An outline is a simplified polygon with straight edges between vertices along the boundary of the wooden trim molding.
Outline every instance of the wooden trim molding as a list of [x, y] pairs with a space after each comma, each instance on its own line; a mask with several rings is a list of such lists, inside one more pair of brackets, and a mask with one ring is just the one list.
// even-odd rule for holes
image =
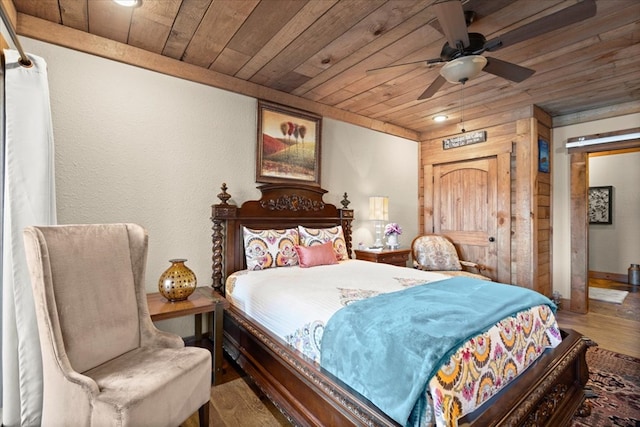
[[240, 94], [281, 104], [308, 111], [326, 117], [415, 141], [419, 139], [418, 133], [401, 127], [322, 104], [246, 81], [158, 54], [152, 53], [141, 49], [28, 15], [18, 13], [16, 32], [20, 35], [131, 65]]
[[15, 28], [16, 26], [17, 16], [17, 12], [15, 8], [15, 6], [12, 0], [0, 0], [0, 2], [4, 8], [4, 9], [8, 16], [7, 16], [9, 20]]
[[583, 152], [570, 154], [570, 165], [571, 235], [571, 296], [570, 311], [584, 314], [588, 312], [587, 274], [588, 264], [588, 229], [587, 206], [588, 178], [588, 154]]
[[[7, 18], [14, 28], [16, 27], [17, 16], [17, 12], [14, 5], [12, 0], [0, 0], [0, 2], [5, 12], [6, 12]], [[6, 40], [3, 34], [0, 34], [0, 49], [10, 49], [11, 47], [8, 40]], [[1, 51], [0, 54], [5, 55]]]
[[629, 278], [627, 274], [612, 273], [604, 272], [593, 271], [589, 270], [588, 275], [589, 278], [610, 280], [622, 283], [628, 283]]
[[636, 101], [631, 101], [626, 103], [573, 113], [561, 116], [557, 116], [552, 118], [553, 128], [561, 127], [599, 120], [631, 114], [634, 114], [640, 112], [640, 104]]

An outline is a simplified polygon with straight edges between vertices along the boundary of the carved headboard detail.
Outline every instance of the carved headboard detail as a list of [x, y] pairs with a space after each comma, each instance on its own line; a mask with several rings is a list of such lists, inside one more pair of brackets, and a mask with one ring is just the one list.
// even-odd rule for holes
[[224, 295], [224, 286], [226, 278], [233, 272], [246, 268], [242, 230], [244, 226], [254, 229], [276, 229], [291, 228], [300, 225], [308, 227], [321, 228], [342, 225], [348, 253], [352, 253], [352, 232], [353, 210], [348, 209], [349, 201], [345, 192], [341, 203], [343, 207], [339, 209], [335, 205], [326, 203], [321, 199], [327, 191], [319, 187], [300, 184], [266, 184], [258, 187], [262, 194], [259, 200], [246, 201], [240, 207], [227, 203], [231, 197], [227, 190], [226, 183], [222, 183], [221, 192], [217, 196], [221, 203], [212, 205], [212, 286]]

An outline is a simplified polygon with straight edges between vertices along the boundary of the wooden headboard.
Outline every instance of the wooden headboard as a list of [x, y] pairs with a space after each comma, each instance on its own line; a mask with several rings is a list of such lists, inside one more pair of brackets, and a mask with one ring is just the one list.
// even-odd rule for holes
[[351, 224], [354, 218], [353, 210], [348, 209], [349, 202], [345, 193], [341, 202], [342, 208], [324, 202], [322, 198], [327, 191], [318, 187], [301, 184], [266, 184], [258, 187], [262, 194], [260, 199], [243, 202], [241, 207], [227, 203], [231, 197], [227, 192], [227, 185], [222, 183], [222, 192], [217, 196], [221, 202], [212, 206], [213, 233], [212, 238], [212, 276], [214, 289], [224, 295], [225, 279], [232, 273], [246, 268], [243, 238], [243, 226], [254, 229], [275, 229], [292, 228], [299, 225], [316, 228], [321, 228], [342, 225], [347, 251], [350, 256], [352, 251], [352, 229]]

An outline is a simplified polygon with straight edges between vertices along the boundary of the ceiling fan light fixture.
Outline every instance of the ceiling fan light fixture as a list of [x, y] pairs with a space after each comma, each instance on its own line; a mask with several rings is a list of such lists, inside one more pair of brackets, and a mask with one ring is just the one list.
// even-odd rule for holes
[[463, 83], [476, 77], [480, 73], [487, 63], [487, 59], [481, 55], [469, 55], [454, 59], [448, 62], [441, 68], [440, 73], [449, 83]]
[[119, 5], [127, 7], [137, 7], [141, 4], [141, 0], [112, 0]]

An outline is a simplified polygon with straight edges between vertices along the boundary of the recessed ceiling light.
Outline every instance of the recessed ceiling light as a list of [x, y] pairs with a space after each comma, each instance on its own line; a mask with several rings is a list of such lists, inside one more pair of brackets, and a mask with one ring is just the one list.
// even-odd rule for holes
[[448, 117], [445, 115], [437, 115], [433, 117], [433, 120], [436, 122], [442, 122], [446, 120], [447, 120]]
[[136, 7], [140, 5], [141, 5], [141, 0], [112, 0], [116, 3], [122, 6], [129, 7]]

